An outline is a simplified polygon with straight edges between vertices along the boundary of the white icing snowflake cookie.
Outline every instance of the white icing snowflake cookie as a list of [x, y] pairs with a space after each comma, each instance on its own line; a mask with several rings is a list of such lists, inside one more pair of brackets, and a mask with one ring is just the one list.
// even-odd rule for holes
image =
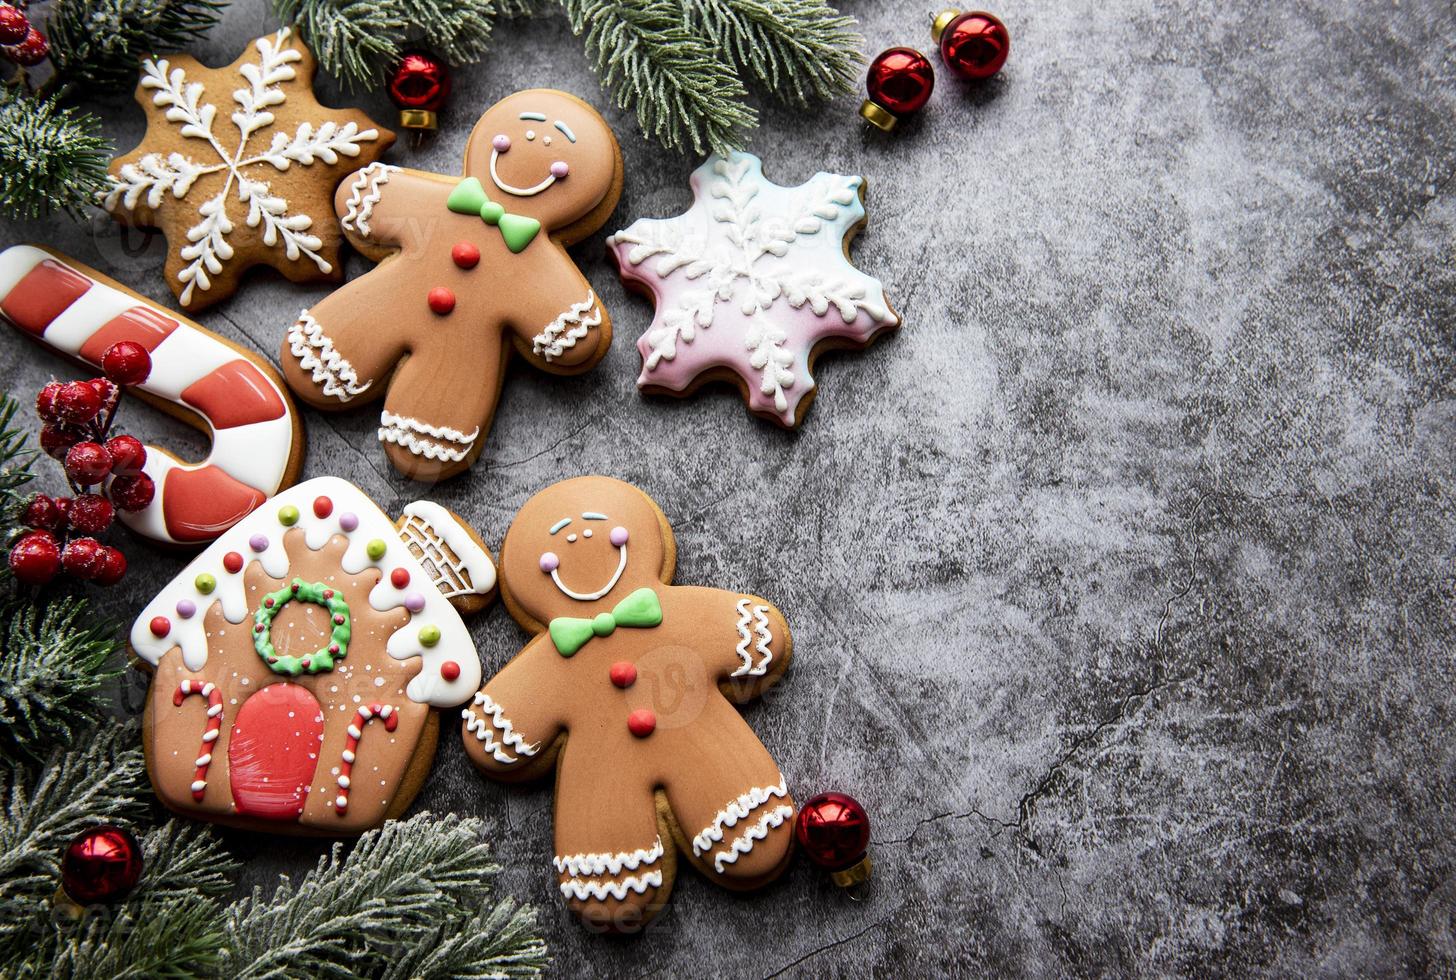
[[638, 385], [647, 391], [685, 395], [707, 380], [726, 378], [739, 382], [751, 410], [788, 428], [800, 424], [816, 389], [810, 370], [817, 353], [826, 346], [862, 347], [900, 322], [878, 280], [855, 269], [848, 260], [848, 243], [865, 223], [864, 178], [821, 172], [795, 188], [778, 185], [764, 178], [760, 159], [737, 151], [726, 157], [711, 156], [690, 178], [696, 200], [686, 213], [669, 219], [641, 219], [607, 239], [624, 281], [644, 288], [657, 301], [654, 321], [637, 343], [644, 362]]
[[344, 175], [375, 160], [395, 139], [358, 110], [322, 108], [313, 96], [314, 57], [288, 28], [254, 41], [236, 63], [213, 70], [186, 56], [144, 59], [136, 98], [148, 115], [148, 129], [137, 149], [113, 161], [102, 203], [119, 221], [161, 229], [169, 242], [165, 277], [183, 308], [196, 311], [232, 294], [244, 269], [265, 263], [295, 282], [342, 279], [337, 250], [342, 240], [333, 215], [333, 191]]

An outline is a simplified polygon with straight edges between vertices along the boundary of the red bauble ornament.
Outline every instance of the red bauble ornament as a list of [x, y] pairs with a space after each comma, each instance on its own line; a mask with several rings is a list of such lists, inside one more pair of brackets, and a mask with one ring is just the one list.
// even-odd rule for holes
[[76, 496], [73, 500], [67, 514], [67, 520], [71, 528], [86, 534], [101, 534], [109, 528], [114, 518], [114, 507], [106, 498], [94, 493], [87, 493]]
[[869, 818], [861, 805], [849, 795], [835, 792], [828, 792], [814, 796], [802, 806], [796, 819], [795, 830], [797, 840], [811, 861], [829, 871], [834, 882], [843, 888], [866, 880], [870, 875], [871, 863], [866, 853], [870, 842]]
[[31, 67], [39, 64], [48, 57], [49, 47], [47, 39], [35, 27], [30, 27], [24, 37], [19, 43], [0, 49], [0, 53], [10, 60], [22, 66]]
[[12, 45], [23, 41], [27, 36], [30, 30], [30, 24], [25, 14], [15, 7], [8, 5], [0, 5], [0, 45]]
[[92, 385], [84, 381], [74, 381], [63, 384], [56, 396], [55, 407], [59, 418], [64, 422], [75, 425], [83, 424], [92, 420], [102, 408], [102, 397]]
[[932, 35], [938, 43], [941, 57], [947, 68], [960, 78], [971, 81], [982, 81], [997, 74], [1006, 62], [1010, 49], [1009, 32], [1002, 21], [990, 13], [979, 11], [963, 12], [955, 10], [946, 10], [935, 16], [932, 23]]
[[141, 845], [130, 831], [114, 825], [106, 824], [89, 829], [76, 836], [67, 847], [62, 862], [62, 888], [72, 900], [83, 905], [115, 901], [125, 896], [138, 882], [143, 870]]
[[903, 117], [918, 111], [926, 104], [933, 90], [935, 77], [931, 64], [925, 56], [915, 49], [904, 47], [894, 47], [881, 52], [870, 64], [866, 80], [866, 87], [869, 98], [861, 104], [860, 114], [869, 122], [886, 132], [892, 131]]
[[109, 348], [103, 355], [101, 364], [107, 378], [118, 385], [137, 385], [145, 381], [151, 370], [151, 356], [144, 346], [133, 341], [120, 341]]
[[155, 493], [155, 485], [150, 476], [142, 474], [115, 477], [109, 488], [109, 495], [113, 503], [123, 511], [136, 512], [143, 510], [151, 503]]
[[77, 485], [87, 487], [99, 484], [111, 472], [112, 458], [104, 447], [96, 442], [85, 441], [74, 444], [66, 453], [64, 465], [67, 475]]
[[422, 131], [434, 131], [438, 124], [438, 113], [443, 107], [451, 91], [452, 84], [448, 65], [432, 54], [418, 50], [405, 53], [390, 78], [387, 88], [390, 98], [400, 110], [399, 119], [401, 127]]
[[12, 572], [18, 580], [27, 585], [42, 585], [53, 579], [60, 567], [60, 551], [56, 538], [48, 531], [40, 530], [30, 532], [19, 539], [9, 553], [8, 564]]
[[140, 473], [145, 465], [147, 457], [145, 446], [136, 438], [129, 435], [120, 435], [112, 438], [105, 443], [105, 448], [112, 461], [112, 473], [119, 475], [134, 475]]

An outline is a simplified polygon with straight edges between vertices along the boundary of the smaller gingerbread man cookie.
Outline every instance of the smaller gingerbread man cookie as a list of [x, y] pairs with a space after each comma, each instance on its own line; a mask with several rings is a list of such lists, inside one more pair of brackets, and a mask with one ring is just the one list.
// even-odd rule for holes
[[531, 497], [513, 521], [501, 551], [502, 596], [513, 617], [536, 636], [464, 708], [462, 734], [470, 759], [488, 775], [505, 780], [533, 779], [555, 769], [555, 867], [561, 893], [575, 913], [599, 927], [628, 932], [639, 928], [664, 906], [673, 884], [679, 853], [713, 882], [735, 890], [755, 888], [780, 875], [791, 853], [794, 806], [783, 774], [736, 707], [777, 682], [789, 664], [792, 648], [788, 626], [777, 609], [756, 595], [672, 584], [676, 554], [672, 530], [657, 504], [635, 487], [607, 477], [587, 476], [558, 483]]
[[726, 157], [711, 156], [690, 177], [695, 201], [686, 213], [669, 219], [641, 219], [607, 239], [624, 282], [652, 296], [656, 306], [653, 322], [637, 343], [644, 365], [637, 384], [646, 392], [687, 395], [711, 379], [736, 382], [752, 411], [785, 427], [799, 426], [817, 390], [810, 371], [820, 352], [835, 347], [864, 348], [883, 332], [901, 324], [878, 280], [855, 269], [848, 260], [849, 244], [866, 222], [863, 178], [822, 172], [797, 187], [783, 187], [764, 178], [759, 157], [738, 151]]
[[358, 110], [323, 108], [312, 95], [315, 58], [288, 28], [255, 40], [234, 64], [213, 70], [186, 56], [144, 59], [136, 98], [148, 115], [148, 130], [136, 149], [114, 160], [103, 203], [117, 220], [162, 229], [169, 243], [165, 277], [184, 310], [197, 311], [233, 294], [245, 269], [268, 264], [294, 282], [341, 279], [338, 251], [342, 240], [328, 205], [337, 183], [348, 170], [374, 160], [392, 144], [395, 136]]
[[414, 479], [441, 480], [467, 469], [479, 455], [490, 427], [510, 350], [541, 370], [559, 374], [581, 373], [599, 362], [610, 345], [610, 318], [565, 248], [596, 231], [613, 209], [621, 191], [622, 163], [615, 136], [594, 108], [566, 93], [541, 89], [514, 93], [492, 106], [476, 125], [466, 145], [463, 176], [451, 177], [375, 163], [351, 176], [338, 191], [335, 206], [351, 243], [381, 264], [303, 313], [286, 334], [280, 357], [287, 381], [300, 398], [320, 409], [336, 409], [384, 398], [378, 437], [395, 468]]
[[283, 492], [219, 538], [156, 596], [132, 625], [130, 646], [152, 675], [142, 726], [149, 777], [160, 800], [174, 812], [236, 827], [285, 833], [342, 836], [361, 833], [405, 812], [429, 772], [437, 740], [438, 708], [454, 708], [467, 701], [480, 682], [480, 663], [461, 615], [481, 610], [495, 595], [495, 564], [473, 531], [441, 506], [423, 501], [408, 504], [398, 522], [390, 520], [361, 490], [338, 478], [318, 478]]

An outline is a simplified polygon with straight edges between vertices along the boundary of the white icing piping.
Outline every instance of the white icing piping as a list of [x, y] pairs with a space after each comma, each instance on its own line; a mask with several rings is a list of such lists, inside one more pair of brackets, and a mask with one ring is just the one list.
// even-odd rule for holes
[[657, 863], [664, 856], [664, 844], [659, 836], [650, 848], [640, 848], [631, 852], [601, 853], [582, 853], [555, 857], [553, 863], [558, 874], [568, 874], [574, 877], [585, 875], [601, 876], [608, 874], [616, 876], [624, 870], [634, 871], [644, 864], [650, 866]]
[[451, 441], [466, 446], [473, 444], [480, 432], [479, 426], [469, 433], [446, 426], [435, 426], [415, 418], [397, 415], [386, 410], [381, 413], [381, 422], [383, 426], [417, 432], [437, 440]]
[[559, 574], [559, 568], [551, 571], [551, 578], [561, 592], [571, 598], [580, 601], [592, 601], [600, 598], [610, 592], [615, 586], [626, 568], [627, 558], [627, 547], [624, 543], [620, 548], [619, 565], [607, 585], [592, 593], [577, 593], [566, 586], [561, 580]]
[[[386, 410], [381, 413], [381, 426], [378, 430], [378, 441], [402, 446], [414, 454], [429, 459], [452, 462], [458, 462], [466, 458], [480, 431], [479, 427], [468, 433], [446, 426], [435, 426], [418, 419], [396, 415]], [[464, 447], [459, 449], [439, 444], [439, 440], [452, 442]]]
[[539, 183], [529, 188], [520, 188], [504, 183], [497, 174], [497, 161], [500, 150], [493, 150], [489, 168], [492, 181], [499, 189], [515, 196], [524, 197], [533, 196], [542, 192], [554, 184], [556, 177], [550, 174]]
[[322, 385], [322, 394], [347, 402], [368, 390], [373, 381], [359, 385], [357, 375], [350, 362], [339, 354], [321, 326], [308, 311], [303, 311], [288, 332], [291, 353], [297, 359], [301, 370], [310, 371], [312, 382]]
[[736, 863], [738, 856], [751, 852], [755, 841], [765, 839], [771, 829], [779, 827], [786, 820], [792, 818], [794, 811], [792, 806], [781, 805], [765, 814], [741, 836], [733, 840], [729, 848], [714, 855], [714, 868], [719, 874], [723, 873], [725, 864]]
[[[404, 517], [416, 519], [428, 531], [446, 544], [458, 559], [457, 572], [462, 569], [470, 576], [470, 593], [484, 595], [496, 584], [496, 568], [491, 558], [474, 540], [466, 529], [443, 506], [427, 501], [414, 501], [403, 509]], [[450, 583], [437, 579], [435, 583], [447, 597], [464, 592], [446, 591]]]
[[357, 180], [351, 185], [351, 194], [347, 202], [346, 214], [340, 222], [346, 230], [356, 230], [365, 237], [370, 234], [369, 221], [374, 207], [381, 199], [382, 187], [399, 168], [395, 166], [376, 161], [359, 171]]
[[778, 785], [752, 788], [724, 807], [709, 826], [703, 829], [693, 840], [693, 851], [695, 856], [700, 856], [722, 841], [725, 828], [731, 828], [759, 807], [767, 803], [774, 797], [787, 799], [788, 795], [785, 779], [781, 776]]
[[533, 353], [540, 355], [549, 363], [588, 335], [591, 328], [601, 324], [601, 312], [595, 308], [596, 304], [594, 293], [589, 289], [587, 297], [584, 301], [574, 304], [544, 328], [542, 332], [533, 338]]
[[662, 886], [662, 871], [653, 871], [641, 876], [630, 876], [618, 882], [610, 882], [604, 883], [575, 878], [560, 884], [560, 890], [563, 896], [580, 900], [592, 899], [601, 901], [609, 897], [619, 901], [623, 900], [629, 891], [642, 895], [649, 888], [657, 888]]
[[[520, 734], [515, 731], [510, 720], [504, 717], [503, 708], [481, 690], [474, 695], [473, 705], [462, 709], [466, 730], [477, 738], [498, 762], [509, 766], [520, 760], [506, 751], [507, 747], [513, 748], [522, 756], [535, 756], [539, 750], [539, 743], [528, 745]], [[491, 730], [486, 727], [486, 718], [476, 716], [473, 709], [479, 706], [488, 718], [493, 729], [500, 734], [500, 744], [494, 741]]]
[[752, 637], [749, 630], [750, 622], [749, 599], [742, 598], [735, 604], [740, 617], [736, 624], [740, 639], [735, 649], [743, 661], [742, 665], [730, 675], [734, 677], [747, 675], [760, 676], [765, 674], [773, 658], [768, 645], [773, 639], [766, 614], [768, 610], [767, 605], [754, 605], [752, 609], [753, 617], [753, 632], [758, 638], [754, 648], [763, 658], [755, 665], [747, 649]]

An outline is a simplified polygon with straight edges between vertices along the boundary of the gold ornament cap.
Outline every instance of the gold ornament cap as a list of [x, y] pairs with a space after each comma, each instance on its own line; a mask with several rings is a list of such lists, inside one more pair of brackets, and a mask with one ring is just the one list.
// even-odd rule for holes
[[899, 121], [897, 117], [879, 105], [869, 100], [864, 100], [858, 113], [866, 120], [879, 129], [887, 133], [894, 130]]
[[867, 855], [858, 862], [848, 868], [831, 873], [831, 879], [833, 883], [842, 888], [848, 888], [863, 883], [870, 878], [872, 867], [871, 859]]
[[932, 17], [931, 33], [934, 41], [939, 42], [944, 31], [949, 24], [962, 14], [962, 10], [946, 9]]
[[399, 123], [402, 128], [414, 130], [435, 131], [438, 127], [438, 119], [436, 111], [410, 108], [400, 110], [399, 117]]

